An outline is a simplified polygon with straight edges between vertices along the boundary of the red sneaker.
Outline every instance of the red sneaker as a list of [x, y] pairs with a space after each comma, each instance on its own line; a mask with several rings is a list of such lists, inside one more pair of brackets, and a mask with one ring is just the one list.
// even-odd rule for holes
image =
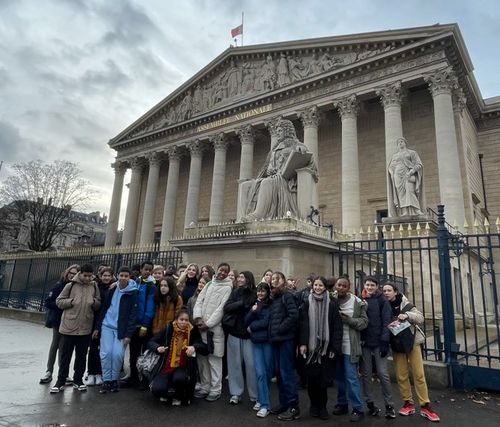
[[428, 419], [433, 422], [438, 422], [441, 420], [440, 419], [437, 413], [436, 413], [431, 409], [430, 405], [428, 405], [421, 407], [420, 414], [420, 415]]
[[399, 410], [399, 414], [403, 416], [407, 416], [411, 415], [415, 413], [415, 407], [414, 403], [407, 401], [405, 401], [405, 403], [401, 409]]

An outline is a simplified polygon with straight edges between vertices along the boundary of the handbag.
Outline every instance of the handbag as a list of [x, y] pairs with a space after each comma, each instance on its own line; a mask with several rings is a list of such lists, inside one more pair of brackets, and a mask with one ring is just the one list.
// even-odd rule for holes
[[159, 367], [159, 363], [161, 356], [155, 352], [148, 349], [138, 358], [136, 364], [141, 381], [145, 378], [151, 382], [156, 374]]
[[[410, 353], [413, 348], [415, 339], [415, 335], [412, 330], [410, 322], [406, 321], [402, 322], [396, 320], [387, 326], [391, 332], [390, 341], [391, 348], [393, 352], [398, 353]], [[401, 312], [402, 314], [410, 310], [414, 305], [408, 304]]]
[[227, 333], [235, 328], [237, 321], [237, 315], [238, 314], [234, 313], [225, 312], [223, 315], [221, 324], [224, 331]]

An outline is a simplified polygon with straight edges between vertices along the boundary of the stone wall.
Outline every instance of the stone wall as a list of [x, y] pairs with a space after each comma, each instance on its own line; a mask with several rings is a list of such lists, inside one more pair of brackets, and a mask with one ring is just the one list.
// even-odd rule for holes
[[478, 133], [478, 143], [479, 153], [483, 153], [483, 168], [488, 211], [490, 215], [490, 219], [494, 220], [498, 217], [500, 217], [500, 164], [500, 129], [495, 129]]

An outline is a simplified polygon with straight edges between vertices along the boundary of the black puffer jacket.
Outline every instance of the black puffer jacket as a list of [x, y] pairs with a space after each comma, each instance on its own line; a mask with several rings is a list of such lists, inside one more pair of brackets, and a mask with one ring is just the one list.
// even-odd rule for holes
[[297, 333], [299, 320], [299, 312], [296, 301], [292, 293], [286, 291], [284, 292], [273, 296], [273, 297], [270, 309], [269, 336], [272, 343], [276, 343], [292, 339], [295, 339]]
[[383, 347], [387, 347], [389, 343], [389, 330], [387, 326], [392, 320], [392, 312], [391, 307], [382, 292], [378, 291], [372, 296], [365, 299], [367, 306], [368, 325], [367, 328], [361, 331], [361, 335], [362, 345], [370, 348]]
[[56, 304], [56, 300], [59, 295], [65, 287], [65, 283], [63, 281], [59, 281], [51, 290], [45, 300], [46, 316], [45, 326], [49, 328], [59, 327], [61, 321], [61, 317], [63, 312]]
[[224, 314], [230, 314], [236, 316], [235, 326], [227, 328], [223, 325], [225, 332], [238, 338], [246, 339], [250, 338], [245, 321], [245, 318], [247, 314], [256, 300], [256, 296], [253, 290], [246, 287], [234, 289], [224, 307]]

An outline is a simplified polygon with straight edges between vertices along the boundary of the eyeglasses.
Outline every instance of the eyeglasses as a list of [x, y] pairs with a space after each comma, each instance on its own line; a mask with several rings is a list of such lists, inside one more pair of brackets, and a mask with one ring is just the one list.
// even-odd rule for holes
[[67, 275], [75, 275], [78, 273], [76, 272], [71, 271], [67, 273], [69, 274]]

